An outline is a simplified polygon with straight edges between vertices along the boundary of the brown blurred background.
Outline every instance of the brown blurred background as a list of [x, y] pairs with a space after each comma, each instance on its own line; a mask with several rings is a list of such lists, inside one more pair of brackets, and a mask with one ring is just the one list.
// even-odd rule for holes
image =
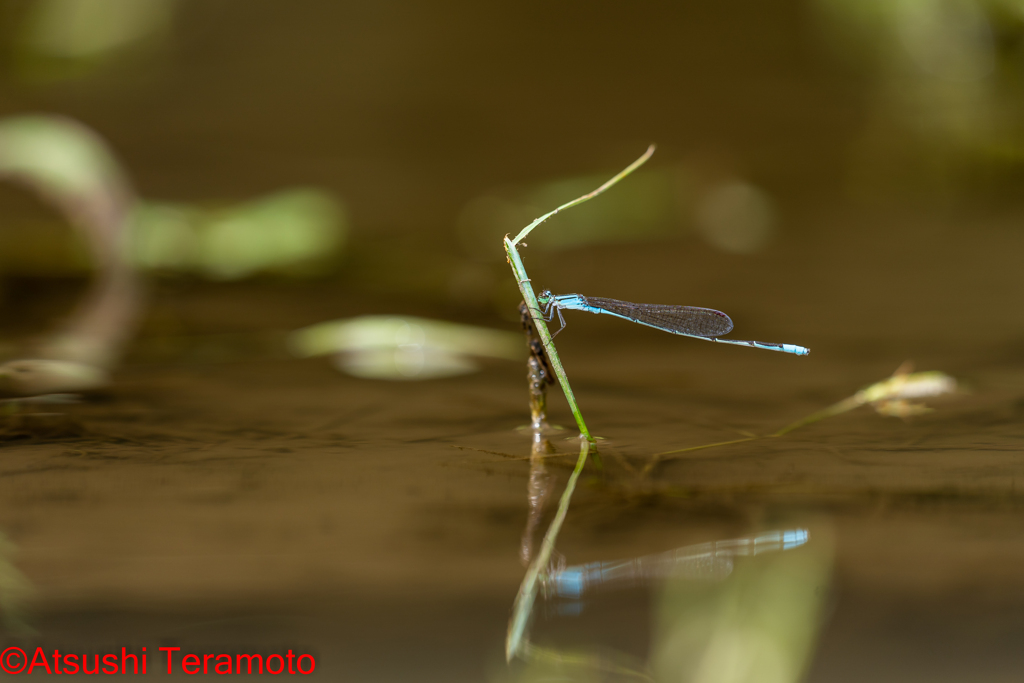
[[[720, 598], [778, 593], [752, 569], [718, 593], [632, 593], [597, 606], [590, 621], [545, 621], [538, 640], [614, 648], [654, 660], [658, 680], [963, 680], [1017, 680], [1021, 672], [1020, 469], [1024, 332], [1019, 261], [1024, 242], [1024, 4], [1016, 0], [805, 0], [798, 2], [353, 3], [323, 0], [0, 0], [0, 173], [27, 115], [62, 115], [94, 131], [120, 165], [121, 179], [93, 146], [74, 177], [96, 192], [41, 200], [53, 179], [0, 184], [0, 329], [5, 359], [19, 359], [68, 318], [85, 290], [105, 272], [73, 212], [107, 191], [126, 216], [123, 260], [139, 283], [138, 324], [111, 345], [87, 400], [57, 407], [7, 402], [0, 462], [1, 608], [16, 614], [7, 637], [65, 647], [175, 642], [197, 648], [302, 645], [338, 680], [540, 680], [535, 671], [505, 667], [500, 647], [522, 569], [517, 555], [527, 511], [528, 437], [514, 429], [529, 420], [522, 364], [497, 336], [476, 366], [441, 353], [374, 365], [359, 349], [327, 347], [298, 356], [348, 351], [348, 360], [296, 359], [287, 334], [307, 325], [365, 314], [412, 315], [518, 333], [518, 296], [499, 238], [602, 182], [656, 143], [654, 159], [607, 194], [540, 227], [522, 252], [537, 289], [723, 309], [737, 322], [736, 336], [810, 346], [807, 360], [707, 344], [573, 313], [558, 346], [609, 465], [580, 491], [560, 547], [570, 564], [637, 556], [789, 526], [810, 527], [814, 561], [800, 623], [808, 644], [778, 678], [743, 677], [718, 661], [763, 661], [706, 654], [705, 677], [657, 669], [658, 653], [692, 651], [665, 641], [664, 611], [674, 604], [684, 620]], [[675, 459], [649, 479], [633, 477], [652, 452], [770, 432], [889, 376], [907, 358], [958, 377], [965, 392], [936, 411], [900, 421], [863, 411], [782, 439], [738, 446], [706, 459]], [[69, 149], [63, 125], [29, 129], [36, 150]], [[432, 327], [423, 320], [384, 332], [395, 355]], [[561, 398], [552, 392], [552, 421], [573, 424]], [[552, 464], [559, 487], [569, 470]]]

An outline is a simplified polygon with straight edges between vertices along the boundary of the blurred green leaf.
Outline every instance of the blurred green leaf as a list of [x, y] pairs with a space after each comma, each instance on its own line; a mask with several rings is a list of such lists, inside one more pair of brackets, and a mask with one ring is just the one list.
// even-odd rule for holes
[[177, 7], [177, 0], [35, 0], [28, 5], [17, 47], [17, 60], [21, 75], [32, 80], [56, 80], [80, 77], [113, 57], [151, 41], [155, 37], [167, 32]]
[[73, 120], [52, 116], [24, 116], [5, 119], [0, 124], [0, 175], [30, 186], [74, 215], [92, 207], [91, 212], [102, 212], [112, 196], [117, 200], [124, 193], [125, 179], [117, 163], [102, 140], [91, 131]]
[[197, 273], [214, 280], [235, 280], [261, 273], [277, 273], [301, 275], [318, 273], [345, 244], [348, 231], [347, 213], [340, 201], [325, 191], [307, 188], [297, 188], [278, 192], [259, 199], [219, 209], [206, 209], [186, 204], [146, 203], [138, 210], [133, 254], [137, 265], [147, 269]]
[[761, 555], [738, 564], [731, 577], [718, 585], [679, 581], [669, 582], [658, 601], [652, 662], [656, 680], [665, 683], [796, 683], [801, 679], [813, 652], [821, 622], [821, 613], [830, 580], [832, 557], [831, 545], [825, 533], [815, 532], [813, 542], [790, 552]]
[[406, 316], [364, 316], [322, 323], [291, 333], [288, 344], [296, 356], [336, 355], [339, 368], [351, 375], [367, 378], [394, 380], [420, 380], [464, 374], [479, 369], [471, 357], [486, 357], [513, 360], [525, 359], [526, 353], [521, 334], [443, 321]]

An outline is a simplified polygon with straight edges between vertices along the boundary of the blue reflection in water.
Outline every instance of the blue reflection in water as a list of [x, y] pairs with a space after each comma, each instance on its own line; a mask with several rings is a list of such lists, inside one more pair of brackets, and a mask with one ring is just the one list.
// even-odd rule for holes
[[[720, 580], [729, 576], [733, 569], [733, 558], [792, 549], [808, 543], [809, 534], [806, 528], [767, 532], [753, 537], [725, 540], [687, 546], [663, 553], [625, 560], [598, 562], [567, 567], [550, 573], [543, 585], [544, 597], [578, 600], [588, 591], [598, 586], [623, 588], [643, 585], [647, 582], [672, 578], [702, 580]], [[560, 614], [580, 613], [580, 609], [566, 611], [559, 609]]]

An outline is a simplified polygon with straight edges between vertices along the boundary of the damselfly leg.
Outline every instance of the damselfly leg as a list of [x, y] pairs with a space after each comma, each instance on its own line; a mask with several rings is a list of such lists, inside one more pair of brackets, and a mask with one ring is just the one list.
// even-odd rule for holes
[[[560, 327], [555, 333], [551, 335], [552, 339], [566, 327], [566, 323], [564, 318], [562, 312], [561, 308], [556, 305], [553, 307], [556, 314], [560, 322]], [[551, 322], [551, 317], [549, 317], [547, 322]]]
[[565, 328], [566, 323], [561, 310], [550, 290], [544, 290], [539, 294], [538, 301], [543, 300], [543, 318], [546, 323], [551, 323], [556, 314], [560, 322], [560, 328], [551, 335], [552, 339]]

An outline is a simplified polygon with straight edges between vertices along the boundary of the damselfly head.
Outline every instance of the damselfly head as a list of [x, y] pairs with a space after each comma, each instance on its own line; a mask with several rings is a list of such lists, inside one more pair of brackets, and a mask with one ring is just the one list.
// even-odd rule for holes
[[550, 290], [543, 290], [537, 297], [538, 302], [542, 304], [546, 304], [548, 300], [552, 299], [552, 294]]

